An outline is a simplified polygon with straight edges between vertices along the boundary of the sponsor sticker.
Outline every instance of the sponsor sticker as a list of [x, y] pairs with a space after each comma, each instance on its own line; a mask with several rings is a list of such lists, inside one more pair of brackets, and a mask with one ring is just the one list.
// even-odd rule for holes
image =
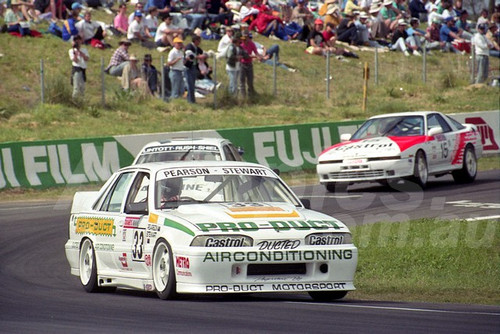
[[75, 232], [78, 234], [88, 234], [108, 236], [116, 236], [116, 228], [114, 225], [114, 220], [107, 218], [86, 217], [82, 217], [77, 219], [76, 224], [76, 228]]
[[237, 232], [241, 231], [246, 232], [256, 231], [262, 229], [273, 229], [278, 232], [293, 230], [324, 230], [333, 229], [338, 230], [342, 228], [334, 221], [324, 220], [309, 220], [305, 221], [301, 220], [284, 221], [278, 220], [276, 221], [252, 222], [239, 222], [235, 223], [231, 222], [209, 223], [200, 223], [196, 224], [201, 231], [206, 232], [212, 231], [233, 232]]
[[230, 252], [226, 251], [216, 252], [207, 252], [203, 258], [203, 262], [210, 262], [219, 263], [226, 262], [230, 263], [237, 262], [290, 262], [317, 261], [349, 260], [353, 258], [353, 253], [351, 249], [329, 249], [327, 250], [308, 250], [304, 251], [296, 250], [274, 251], [252, 251], [246, 252], [240, 251]]
[[345, 290], [347, 283], [341, 282], [312, 282], [310, 283], [283, 283], [261, 284], [235, 284], [213, 285], [205, 285], [205, 292], [247, 292], [270, 291], [307, 291], [330, 290]]
[[188, 152], [186, 151], [206, 151], [217, 152], [218, 150], [217, 146], [213, 145], [167, 145], [169, 146], [163, 145], [163, 146], [159, 146], [149, 147], [144, 150], [144, 153], [171, 152], [176, 151]]

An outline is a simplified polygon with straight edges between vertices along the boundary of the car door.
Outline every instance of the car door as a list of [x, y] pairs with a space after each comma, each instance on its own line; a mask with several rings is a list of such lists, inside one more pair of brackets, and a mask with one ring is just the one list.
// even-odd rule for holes
[[433, 165], [429, 167], [430, 171], [434, 171], [445, 170], [449, 168], [453, 154], [452, 154], [455, 149], [455, 143], [456, 141], [455, 134], [452, 128], [444, 118], [440, 114], [434, 113], [428, 115], [427, 119], [427, 123], [428, 131], [433, 128], [439, 127], [442, 129], [442, 133], [435, 135], [434, 138], [436, 142], [436, 158]]
[[150, 180], [150, 174], [145, 171], [139, 171], [136, 175], [131, 185], [124, 207], [124, 217], [122, 229], [122, 237], [120, 246], [121, 258], [127, 262], [120, 260], [121, 270], [129, 273], [135, 277], [141, 276], [146, 274], [147, 268], [150, 264], [144, 251], [147, 238], [148, 214], [148, 199]]
[[95, 227], [92, 233], [95, 241], [94, 246], [99, 258], [100, 272], [106, 274], [114, 273], [121, 268], [117, 264], [118, 254], [122, 255], [121, 248], [122, 231], [125, 220], [122, 211], [123, 205], [131, 183], [135, 175], [135, 171], [129, 171], [121, 173], [110, 186], [105, 194], [97, 203], [95, 207], [97, 213], [95, 216], [89, 215], [85, 218], [89, 220]]

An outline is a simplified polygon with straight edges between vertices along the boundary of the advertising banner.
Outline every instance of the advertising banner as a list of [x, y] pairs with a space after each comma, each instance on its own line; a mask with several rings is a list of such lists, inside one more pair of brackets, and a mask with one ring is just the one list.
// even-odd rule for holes
[[[129, 165], [144, 145], [150, 142], [179, 138], [220, 137], [228, 139], [245, 150], [244, 157], [246, 161], [259, 163], [284, 172], [314, 168], [319, 154], [326, 148], [338, 142], [341, 134], [346, 133], [352, 134], [364, 121], [344, 121], [346, 122], [317, 123], [234, 129], [191, 131], [91, 138], [28, 142], [20, 142], [0, 143], [0, 190], [19, 187], [32, 188], [45, 188], [57, 186], [96, 183], [103, 183], [119, 168]], [[500, 139], [500, 111], [454, 114], [453, 117], [459, 121], [476, 124], [481, 132], [485, 153], [500, 153], [499, 145]]]

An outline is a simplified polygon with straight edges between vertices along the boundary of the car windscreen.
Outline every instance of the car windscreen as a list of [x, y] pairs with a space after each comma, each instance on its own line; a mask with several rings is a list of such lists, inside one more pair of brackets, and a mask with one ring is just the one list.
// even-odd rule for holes
[[177, 207], [179, 204], [202, 203], [265, 202], [280, 202], [288, 203], [298, 206], [302, 206], [294, 195], [270, 170], [254, 167], [247, 168], [243, 167], [215, 167], [201, 168], [172, 168], [158, 173], [155, 188], [155, 205], [157, 209]]
[[399, 137], [424, 135], [424, 117], [416, 115], [414, 116], [395, 116], [369, 119], [355, 132], [351, 139], [361, 139], [385, 136], [394, 136]]
[[184, 151], [164, 152], [147, 153], [143, 153], [137, 160], [136, 164], [152, 162], [174, 161], [178, 161], [182, 160], [185, 161], [198, 160], [205, 161], [210, 160], [217, 161], [222, 160], [221, 156], [219, 151], [207, 151], [189, 150]]

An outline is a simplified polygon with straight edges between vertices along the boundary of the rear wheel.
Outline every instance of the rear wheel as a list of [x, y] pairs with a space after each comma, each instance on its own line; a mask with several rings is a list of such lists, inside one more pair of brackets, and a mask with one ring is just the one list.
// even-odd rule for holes
[[170, 245], [164, 239], [160, 239], [155, 246], [153, 253], [152, 265], [154, 285], [158, 296], [162, 299], [173, 299], [176, 295], [175, 286], [176, 284], [172, 253]]
[[335, 300], [344, 298], [347, 295], [348, 291], [312, 291], [308, 292], [311, 298], [316, 301], [320, 301], [323, 302]]
[[325, 184], [325, 188], [326, 188], [328, 192], [333, 192], [331, 193], [338, 192], [344, 192], [347, 190], [348, 184], [349, 183], [331, 182]]
[[477, 173], [477, 159], [474, 150], [472, 146], [468, 145], [464, 152], [463, 161], [463, 165], [461, 169], [453, 172], [452, 173], [455, 182], [460, 183], [469, 183], [474, 181], [476, 177]]
[[97, 274], [97, 269], [95, 253], [93, 245], [90, 239], [85, 239], [82, 245], [80, 250], [79, 263], [79, 268], [80, 280], [84, 288], [88, 292], [94, 292], [98, 291]]
[[423, 188], [425, 188], [426, 185], [428, 180], [428, 167], [425, 155], [422, 151], [418, 151], [415, 159], [414, 174], [412, 178], [412, 180]]

